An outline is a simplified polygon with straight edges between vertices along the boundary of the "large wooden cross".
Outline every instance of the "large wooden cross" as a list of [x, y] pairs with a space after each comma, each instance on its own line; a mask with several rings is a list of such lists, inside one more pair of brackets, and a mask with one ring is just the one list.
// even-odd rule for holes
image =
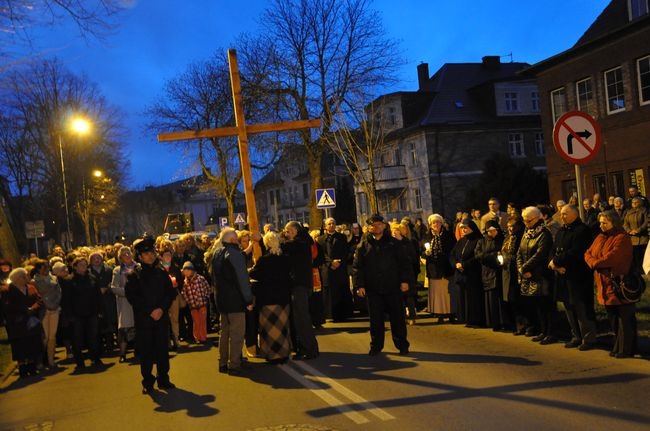
[[253, 189], [248, 143], [248, 134], [295, 130], [320, 127], [321, 123], [320, 119], [314, 119], [252, 125], [246, 125], [241, 92], [240, 78], [237, 60], [236, 50], [228, 49], [228, 55], [229, 67], [234, 107], [235, 120], [236, 126], [210, 129], [164, 133], [158, 135], [159, 142], [168, 142], [182, 140], [236, 136], [238, 137], [240, 161], [244, 186], [247, 215], [249, 227], [252, 232], [259, 232], [259, 226]]

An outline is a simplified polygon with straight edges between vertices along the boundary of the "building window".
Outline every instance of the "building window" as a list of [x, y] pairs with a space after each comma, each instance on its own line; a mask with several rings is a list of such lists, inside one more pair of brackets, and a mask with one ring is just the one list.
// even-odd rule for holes
[[619, 112], [625, 110], [624, 89], [622, 70], [621, 66], [616, 68], [606, 71], [604, 75], [605, 80], [607, 104], [607, 110], [608, 114]]
[[612, 195], [620, 197], [626, 196], [625, 195], [624, 173], [621, 171], [611, 172], [612, 190]]
[[640, 104], [643, 105], [650, 104], [650, 56], [645, 56], [647, 57], [642, 58], [637, 61], [637, 65], [638, 83], [639, 90]]
[[408, 202], [406, 190], [407, 189], [403, 190], [401, 194], [399, 195], [397, 205], [398, 203], [398, 211], [406, 211], [408, 207]]
[[411, 166], [417, 166], [417, 162], [416, 145], [414, 142], [410, 142], [412, 143], [409, 143], [409, 151], [411, 162]]
[[380, 154], [380, 166], [383, 167], [388, 165], [388, 162], [387, 151], [382, 151]]
[[514, 92], [506, 92], [505, 95], [505, 111], [508, 112], [517, 112], [519, 111], [518, 100], [518, 93]]
[[388, 112], [389, 110], [389, 124], [392, 126], [396, 125], [396, 121], [395, 108], [393, 107], [389, 107]]
[[414, 188], [414, 194], [415, 208], [417, 209], [421, 209], [422, 207], [422, 198], [420, 188], [416, 188], [415, 190]]
[[523, 138], [521, 133], [508, 133], [508, 140], [511, 158], [521, 158], [525, 157], [525, 154]]
[[360, 213], [363, 214], [368, 214], [368, 203], [366, 193], [362, 192], [358, 194], [358, 198]]
[[629, 13], [629, 17], [630, 21], [631, 21], [642, 16], [647, 15], [649, 10], [648, 5], [648, 0], [628, 0]]
[[401, 165], [401, 157], [399, 147], [396, 147], [394, 151], [394, 155], [393, 162], [394, 160], [394, 165]]
[[535, 91], [531, 93], [531, 108], [532, 112], [540, 112], [540, 105], [539, 92]]
[[602, 197], [603, 197], [607, 196], [606, 177], [604, 174], [593, 175], [593, 187], [594, 193], [598, 193]]
[[309, 198], [309, 188], [307, 183], [303, 183], [302, 185], [303, 195], [303, 199], [305, 199], [305, 200]]
[[553, 123], [555, 123], [566, 111], [567, 113], [566, 94], [564, 88], [560, 88], [551, 92], [551, 105], [552, 109]]
[[536, 156], [540, 156], [540, 157], [545, 155], [544, 142], [543, 132], [536, 132], [535, 135], [535, 152]]
[[595, 112], [595, 105], [591, 78], [587, 78], [577, 82], [576, 85], [576, 90], [578, 105], [578, 109], [593, 116], [594, 116]]

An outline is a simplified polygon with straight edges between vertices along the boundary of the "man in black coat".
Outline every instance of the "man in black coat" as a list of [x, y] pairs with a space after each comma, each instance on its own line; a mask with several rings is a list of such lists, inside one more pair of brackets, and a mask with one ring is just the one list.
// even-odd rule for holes
[[412, 268], [405, 253], [401, 253], [401, 248], [395, 238], [385, 233], [386, 225], [382, 216], [374, 215], [367, 220], [368, 228], [368, 235], [363, 238], [356, 251], [353, 266], [353, 282], [358, 295], [362, 297], [367, 297], [370, 320], [370, 331], [371, 339], [369, 355], [374, 356], [379, 354], [384, 346], [384, 312], [389, 314], [393, 343], [402, 355], [408, 355], [409, 343], [407, 338], [405, 308], [403, 298], [403, 293], [408, 291]]
[[[157, 379], [158, 389], [172, 389], [176, 386], [169, 380], [169, 358], [168, 351], [169, 329], [170, 324], [168, 311], [177, 293], [172, 284], [171, 278], [159, 263], [155, 250], [155, 242], [153, 238], [145, 235], [142, 239], [136, 240], [133, 245], [137, 259], [141, 265], [128, 276], [125, 288], [125, 294], [134, 311], [136, 334], [136, 342], [140, 359], [140, 366], [142, 378], [142, 394], [149, 394], [153, 389], [153, 384]], [[157, 376], [152, 375], [153, 364], [156, 364]]]
[[321, 268], [322, 282], [324, 289], [326, 305], [326, 314], [330, 315], [334, 322], [341, 322], [351, 316], [352, 312], [352, 297], [349, 285], [349, 278], [347, 268], [347, 261], [349, 250], [346, 237], [342, 234], [336, 231], [336, 222], [334, 218], [327, 218], [325, 221], [325, 233], [317, 239], [324, 253], [324, 262]]
[[291, 317], [295, 339], [295, 345], [296, 353], [293, 358], [297, 360], [313, 359], [319, 356], [318, 344], [313, 331], [311, 316], [309, 312], [309, 297], [311, 296], [313, 287], [312, 268], [311, 245], [313, 241], [305, 229], [297, 221], [290, 221], [285, 227], [283, 232], [284, 240], [281, 245], [282, 253], [288, 257], [290, 266], [290, 273], [292, 281], [291, 302]]
[[563, 226], [558, 233], [552, 249], [552, 259], [549, 264], [549, 268], [553, 270], [555, 275], [555, 284], [557, 299], [563, 301], [573, 338], [564, 346], [568, 348], [577, 347], [581, 350], [589, 350], [596, 341], [596, 327], [594, 319], [593, 271], [585, 264], [584, 253], [591, 245], [593, 238], [591, 229], [580, 220], [578, 210], [574, 205], [565, 205], [561, 211], [561, 218]]

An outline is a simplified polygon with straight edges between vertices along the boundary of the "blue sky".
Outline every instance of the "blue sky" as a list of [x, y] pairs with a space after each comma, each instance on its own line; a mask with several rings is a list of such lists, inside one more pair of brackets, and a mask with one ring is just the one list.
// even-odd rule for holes
[[[91, 81], [97, 84], [108, 101], [123, 111], [127, 130], [126, 153], [132, 163], [128, 186], [132, 188], [162, 184], [189, 176], [191, 163], [180, 150], [157, 142], [155, 133], [145, 132], [143, 111], [162, 91], [165, 82], [183, 72], [189, 63], [209, 58], [215, 50], [229, 48], [239, 33], [256, 33], [258, 20], [268, 2], [261, 0], [234, 1], [226, 0], [124, 0], [129, 7], [121, 18], [116, 32], [102, 43], [82, 41], [75, 28], [64, 24], [40, 33], [35, 47], [39, 50], [58, 57], [73, 72], [86, 74]], [[504, 55], [503, 61], [510, 61], [510, 52], [514, 61], [535, 63], [570, 48], [608, 4], [610, 0], [474, 0], [470, 2], [433, 0], [375, 0], [374, 7], [380, 12], [388, 36], [400, 41], [405, 61], [399, 73], [400, 82], [389, 91], [411, 91], [417, 89], [416, 65], [426, 61], [432, 74], [445, 63], [464, 62], [479, 62], [484, 55]]]

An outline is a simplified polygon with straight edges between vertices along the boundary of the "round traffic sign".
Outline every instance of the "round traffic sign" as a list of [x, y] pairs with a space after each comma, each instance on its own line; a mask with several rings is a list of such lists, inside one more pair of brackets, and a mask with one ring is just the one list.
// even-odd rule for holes
[[554, 146], [559, 155], [570, 163], [579, 164], [585, 164], [594, 158], [597, 154], [601, 145], [601, 132], [598, 124], [592, 116], [580, 111], [572, 111], [566, 113], [559, 118], [555, 124], [553, 132], [553, 140]]

